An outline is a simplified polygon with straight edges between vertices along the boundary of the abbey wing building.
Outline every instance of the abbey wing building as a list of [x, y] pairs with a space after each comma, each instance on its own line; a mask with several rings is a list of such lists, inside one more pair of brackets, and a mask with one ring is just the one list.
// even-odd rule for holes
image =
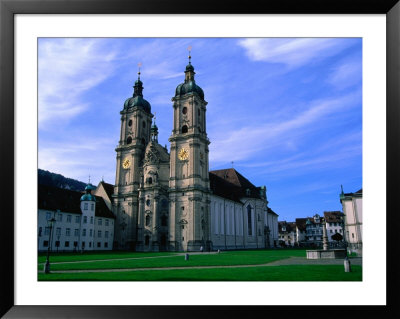
[[278, 241], [278, 230], [277, 215], [268, 206], [265, 186], [256, 187], [233, 168], [214, 171], [209, 171], [209, 140], [207, 136], [206, 117], [206, 103], [203, 90], [195, 83], [195, 73], [189, 57], [189, 63], [186, 67], [184, 83], [178, 85], [172, 99], [173, 113], [172, 133], [169, 138], [170, 152], [158, 143], [158, 129], [154, 121], [150, 103], [143, 98], [143, 84], [139, 77], [135, 83], [133, 97], [127, 99], [121, 112], [121, 125], [120, 138], [117, 148], [116, 178], [112, 202], [112, 211], [116, 218], [115, 224], [114, 249], [123, 249], [141, 251], [190, 251], [226, 249], [248, 249], [272, 247], [276, 246]]

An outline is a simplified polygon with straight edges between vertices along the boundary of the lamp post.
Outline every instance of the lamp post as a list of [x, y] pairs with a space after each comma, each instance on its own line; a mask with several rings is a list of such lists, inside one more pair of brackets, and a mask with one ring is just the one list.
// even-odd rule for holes
[[51, 218], [51, 219], [47, 221], [49, 228], [50, 226], [49, 241], [47, 255], [46, 262], [44, 268], [44, 273], [48, 274], [50, 271], [50, 267], [49, 256], [51, 247], [52, 233], [53, 226], [55, 221], [56, 221], [54, 217]]
[[343, 212], [341, 217], [342, 225], [343, 237], [343, 241], [345, 252], [345, 258], [347, 258], [347, 243], [346, 239], [345, 222], [345, 215]]

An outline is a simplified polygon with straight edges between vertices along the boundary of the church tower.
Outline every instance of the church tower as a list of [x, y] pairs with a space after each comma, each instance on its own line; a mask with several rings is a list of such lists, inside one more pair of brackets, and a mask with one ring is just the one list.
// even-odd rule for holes
[[209, 141], [206, 131], [206, 104], [203, 91], [195, 82], [195, 74], [189, 50], [189, 63], [186, 67], [184, 83], [178, 85], [173, 100], [173, 127], [172, 134], [169, 139], [171, 143], [170, 152], [170, 179], [169, 183], [170, 213], [169, 236], [169, 250], [198, 251], [202, 245], [206, 250], [211, 248], [209, 223], [210, 219], [209, 200], [210, 195], [209, 176]]
[[138, 78], [135, 82], [133, 96], [125, 101], [123, 109], [120, 113], [121, 115], [121, 127], [119, 144], [116, 149], [117, 155], [116, 174], [116, 178], [113, 199], [114, 197], [113, 211], [116, 217], [114, 248], [134, 250], [136, 245], [137, 237], [138, 205], [138, 191], [141, 180], [141, 169], [143, 162], [145, 148], [150, 139], [150, 134], [152, 119], [151, 108], [150, 103], [143, 98], [143, 84], [140, 78], [140, 69], [139, 67]]

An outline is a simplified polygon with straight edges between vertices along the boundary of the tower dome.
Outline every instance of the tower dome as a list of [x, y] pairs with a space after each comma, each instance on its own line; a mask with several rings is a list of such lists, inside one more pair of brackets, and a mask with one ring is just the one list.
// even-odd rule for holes
[[140, 79], [140, 70], [138, 73], [138, 78], [135, 82], [134, 89], [133, 97], [126, 99], [124, 105], [124, 109], [127, 109], [133, 107], [137, 107], [141, 108], [147, 112], [148, 113], [152, 112], [151, 111], [151, 106], [149, 102], [143, 98], [143, 92], [142, 94], [143, 88], [143, 83]]
[[80, 200], [83, 201], [96, 201], [95, 196], [91, 194], [91, 191], [96, 189], [96, 187], [89, 182], [86, 186], [85, 189], [85, 194], [81, 196]]
[[199, 98], [204, 99], [204, 93], [202, 89], [195, 83], [194, 76], [195, 74], [193, 65], [191, 63], [191, 57], [189, 54], [189, 63], [186, 67], [185, 72], [185, 79], [184, 83], [179, 84], [176, 89], [175, 96], [176, 97], [182, 96], [188, 93], [196, 93], [201, 97]]

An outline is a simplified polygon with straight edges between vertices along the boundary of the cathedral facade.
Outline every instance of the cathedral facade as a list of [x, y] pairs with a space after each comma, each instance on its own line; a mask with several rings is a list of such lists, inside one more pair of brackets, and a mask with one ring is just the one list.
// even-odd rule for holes
[[141, 251], [196, 251], [203, 250], [261, 248], [272, 247], [278, 243], [277, 216], [268, 206], [265, 186], [261, 187], [255, 186], [233, 168], [209, 172], [209, 141], [206, 128], [206, 103], [203, 90], [195, 83], [195, 72], [189, 56], [189, 63], [186, 67], [184, 82], [178, 85], [172, 98], [173, 114], [172, 133], [169, 138], [170, 151], [158, 143], [158, 129], [154, 121], [150, 103], [143, 98], [143, 84], [139, 77], [135, 83], [133, 96], [125, 101], [121, 116], [121, 125], [120, 138], [117, 148], [116, 178], [112, 203], [112, 209], [116, 218], [115, 227], [114, 248]]

